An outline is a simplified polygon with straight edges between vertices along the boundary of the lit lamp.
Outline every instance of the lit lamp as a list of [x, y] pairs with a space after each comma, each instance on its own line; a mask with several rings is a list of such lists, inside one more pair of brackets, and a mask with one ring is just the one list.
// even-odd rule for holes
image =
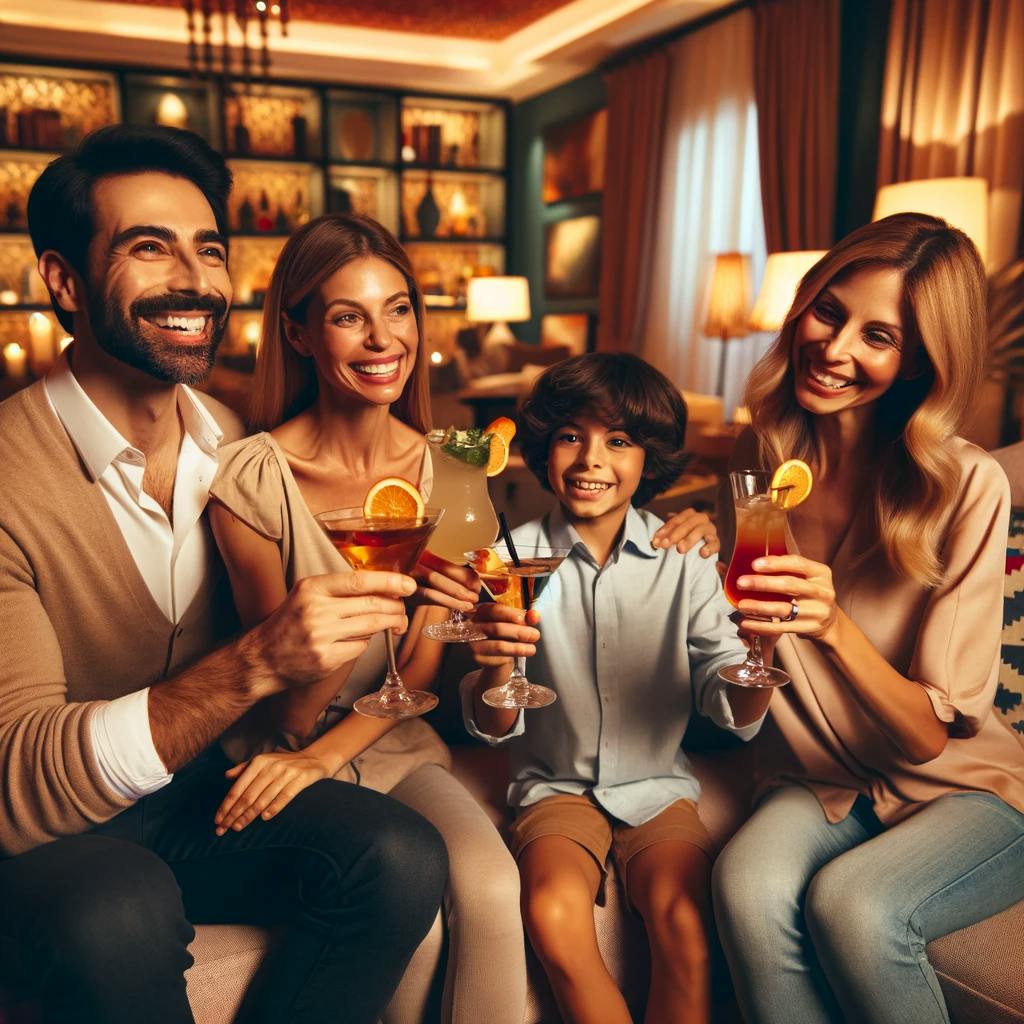
[[825, 254], [825, 249], [774, 253], [769, 255], [766, 262], [764, 278], [749, 320], [749, 328], [754, 331], [775, 332], [781, 327], [793, 302], [800, 282], [809, 269]]
[[508, 326], [508, 322], [521, 322], [529, 320], [531, 315], [527, 277], [491, 276], [487, 277], [474, 277], [469, 280], [467, 288], [467, 319], [471, 322], [480, 323], [491, 322], [493, 325], [483, 340], [483, 348], [516, 343], [515, 338]]
[[731, 339], [749, 334], [748, 319], [750, 308], [750, 258], [746, 254], [731, 252], [715, 255], [707, 308], [702, 332], [705, 336], [720, 338], [723, 344], [719, 365], [717, 393], [724, 398], [725, 373], [727, 357], [727, 342]]
[[917, 180], [887, 185], [878, 190], [872, 219], [876, 221], [892, 214], [904, 212], [917, 212], [939, 217], [965, 233], [977, 247], [983, 263], [988, 261], [988, 187], [986, 179], [978, 177], [955, 177]]

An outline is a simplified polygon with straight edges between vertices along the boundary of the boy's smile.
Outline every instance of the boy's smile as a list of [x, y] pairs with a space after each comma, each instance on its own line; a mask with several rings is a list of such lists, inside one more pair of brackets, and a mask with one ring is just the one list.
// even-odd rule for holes
[[583, 521], [589, 526], [612, 525], [617, 530], [642, 479], [645, 457], [644, 448], [635, 443], [625, 431], [607, 425], [588, 416], [577, 416], [574, 421], [556, 430], [552, 436], [547, 463], [549, 484], [571, 521]]

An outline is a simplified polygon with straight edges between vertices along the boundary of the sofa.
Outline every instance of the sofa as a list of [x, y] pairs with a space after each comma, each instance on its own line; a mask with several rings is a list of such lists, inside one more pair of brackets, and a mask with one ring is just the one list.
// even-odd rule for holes
[[[944, 991], [954, 1024], [1024, 1024], [1024, 904], [1023, 900], [998, 915], [933, 941], [927, 949]], [[234, 925], [199, 926], [191, 950], [196, 961], [187, 974], [188, 991], [197, 1024], [229, 1024], [273, 936], [263, 929]], [[699, 723], [688, 734], [685, 745], [702, 785], [700, 812], [716, 844], [721, 847], [745, 819], [750, 800], [754, 749]], [[481, 803], [499, 829], [506, 825], [504, 794], [507, 777], [506, 752], [470, 742], [462, 729], [454, 690], [460, 677], [471, 665], [464, 647], [451, 644], [445, 666], [442, 703], [433, 722], [453, 746], [453, 771]], [[1024, 507], [1015, 507], [1011, 521], [1006, 564], [1003, 644], [999, 684], [993, 712], [1018, 733], [1024, 749]], [[599, 946], [638, 1020], [646, 985], [646, 943], [638, 917], [624, 905], [619, 885], [608, 884], [606, 905], [594, 909]], [[417, 952], [402, 984], [417, 992], [424, 1022], [437, 1020], [438, 997], [443, 976], [444, 930], [439, 919]], [[525, 1024], [556, 1024], [559, 1018], [540, 965], [531, 958], [529, 994]], [[0, 978], [0, 1024], [38, 1024], [31, 994], [4, 985]], [[1024, 506], [1024, 444], [996, 454], [1015, 482], [1014, 501]], [[737, 1024], [741, 1019], [729, 999], [727, 978], [719, 986], [714, 1018], [718, 1024]], [[385, 1024], [419, 1024], [388, 1019]]]

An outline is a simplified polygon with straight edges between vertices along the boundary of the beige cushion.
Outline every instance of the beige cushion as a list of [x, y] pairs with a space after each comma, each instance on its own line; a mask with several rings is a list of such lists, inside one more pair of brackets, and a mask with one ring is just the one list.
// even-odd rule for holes
[[999, 914], [934, 941], [928, 945], [928, 956], [938, 975], [953, 1019], [958, 1024], [1006, 1024], [1024, 1022], [1024, 900]]
[[270, 944], [270, 933], [264, 929], [250, 926], [232, 925], [205, 925], [196, 927], [196, 937], [189, 948], [195, 960], [193, 967], [186, 973], [187, 994], [197, 1024], [230, 1024], [240, 1005], [244, 994]]

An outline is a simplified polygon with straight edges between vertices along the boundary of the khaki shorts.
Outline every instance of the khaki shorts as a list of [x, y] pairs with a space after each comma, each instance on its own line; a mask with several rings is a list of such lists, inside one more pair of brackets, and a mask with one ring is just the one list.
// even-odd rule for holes
[[534, 840], [547, 836], [560, 836], [572, 840], [590, 852], [600, 869], [602, 890], [606, 871], [606, 863], [610, 850], [621, 878], [625, 880], [627, 864], [632, 857], [651, 846], [664, 841], [686, 842], [701, 849], [709, 859], [713, 860], [713, 846], [709, 835], [697, 812], [697, 805], [692, 800], [680, 799], [640, 826], [631, 826], [614, 819], [588, 795], [554, 795], [522, 808], [511, 826], [509, 844], [514, 857], [518, 858], [525, 847]]

